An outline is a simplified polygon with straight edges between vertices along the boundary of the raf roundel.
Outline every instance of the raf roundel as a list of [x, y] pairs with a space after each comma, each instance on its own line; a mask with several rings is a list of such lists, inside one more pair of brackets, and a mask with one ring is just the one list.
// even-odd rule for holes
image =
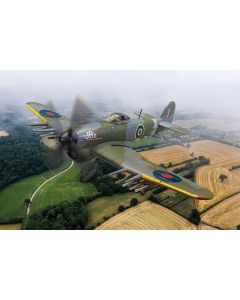
[[143, 137], [144, 133], [145, 130], [143, 125], [141, 124], [139, 124], [136, 130], [136, 134], [135, 135], [136, 139], [139, 139]]
[[155, 178], [160, 180], [160, 181], [172, 183], [177, 183], [182, 181], [181, 178], [176, 175], [175, 174], [160, 170], [155, 170], [154, 169], [153, 174]]
[[61, 118], [61, 114], [60, 116], [58, 113], [48, 110], [42, 110], [38, 113], [43, 117], [50, 118]]

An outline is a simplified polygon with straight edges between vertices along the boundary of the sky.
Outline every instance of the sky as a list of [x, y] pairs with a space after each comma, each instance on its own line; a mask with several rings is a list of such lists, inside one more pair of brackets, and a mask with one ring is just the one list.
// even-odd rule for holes
[[48, 100], [53, 100], [57, 106], [68, 109], [76, 96], [80, 95], [87, 99], [91, 102], [102, 101], [106, 102], [107, 110], [109, 111], [120, 108], [125, 112], [132, 111], [137, 111], [142, 108], [151, 112], [158, 111], [170, 101], [175, 100], [179, 111], [184, 110], [195, 112], [209, 112], [231, 116], [238, 117], [240, 105], [240, 71], [0, 71], [0, 104], [2, 108], [10, 103], [17, 108], [24, 107], [23, 104], [28, 101], [38, 101], [44, 103]]

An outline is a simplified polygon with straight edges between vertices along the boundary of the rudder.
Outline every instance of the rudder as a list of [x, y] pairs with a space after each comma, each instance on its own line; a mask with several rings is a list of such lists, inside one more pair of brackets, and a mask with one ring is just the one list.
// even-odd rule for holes
[[174, 101], [171, 101], [163, 111], [160, 117], [161, 117], [161, 120], [171, 123], [172, 123], [175, 111], [176, 105]]

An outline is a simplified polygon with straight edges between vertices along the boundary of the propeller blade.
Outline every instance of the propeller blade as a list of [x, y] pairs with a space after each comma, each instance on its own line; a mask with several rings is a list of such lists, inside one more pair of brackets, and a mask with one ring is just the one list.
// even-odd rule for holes
[[56, 110], [56, 108], [53, 101], [52, 100], [48, 100], [46, 103], [46, 105], [54, 110]]
[[65, 150], [64, 145], [60, 144], [62, 143], [57, 142], [55, 146], [51, 148], [49, 148], [49, 150], [45, 157], [43, 158], [44, 162], [48, 169], [53, 170], [57, 168], [62, 162], [65, 154]]
[[71, 119], [72, 125], [73, 128], [76, 124], [85, 124], [89, 122], [96, 114], [96, 113], [89, 103], [82, 97], [80, 96], [78, 96], [75, 100], [73, 107]]
[[96, 168], [96, 163], [95, 165], [94, 161], [87, 161], [89, 162], [82, 163], [80, 164], [81, 172], [81, 181], [86, 182], [90, 180], [93, 176], [95, 174]]

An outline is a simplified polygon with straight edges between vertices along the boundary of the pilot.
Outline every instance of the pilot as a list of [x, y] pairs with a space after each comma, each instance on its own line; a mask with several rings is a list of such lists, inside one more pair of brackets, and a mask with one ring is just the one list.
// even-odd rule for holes
[[117, 124], [121, 122], [120, 116], [118, 114], [114, 114], [114, 112], [108, 119], [109, 122]]
[[126, 115], [118, 113], [113, 113], [107, 117], [106, 121], [114, 124], [121, 124], [123, 122], [128, 122], [130, 118]]

